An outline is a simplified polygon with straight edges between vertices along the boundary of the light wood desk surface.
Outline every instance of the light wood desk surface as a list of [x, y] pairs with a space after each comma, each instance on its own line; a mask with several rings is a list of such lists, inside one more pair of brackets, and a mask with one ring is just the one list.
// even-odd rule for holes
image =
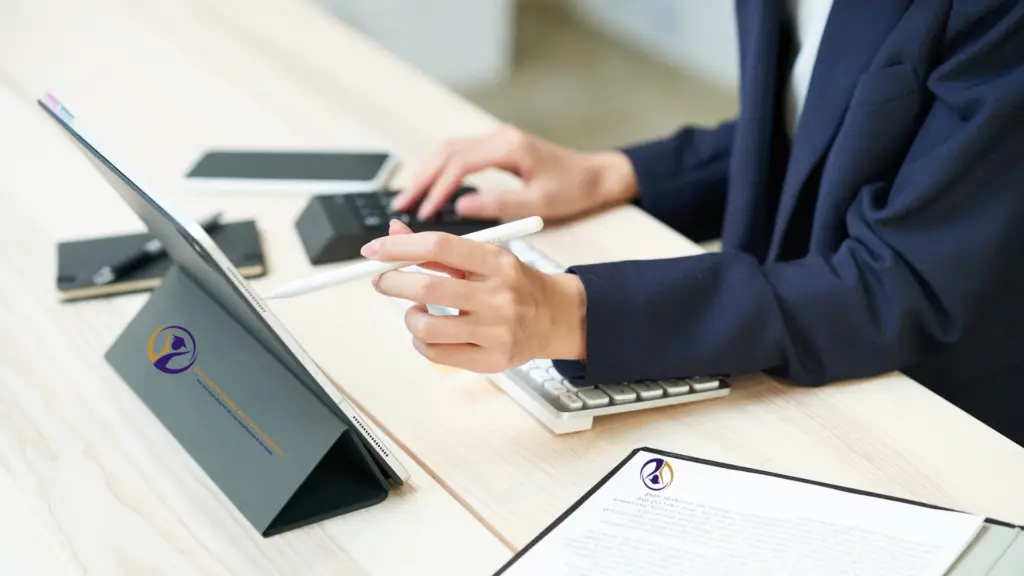
[[[644, 445], [932, 502], [1018, 522], [1024, 521], [1024, 451], [903, 375], [813, 389], [792, 388], [758, 376], [737, 379], [732, 397], [705, 403], [598, 419], [592, 431], [555, 438], [482, 376], [437, 370], [411, 350], [398, 308], [363, 284], [355, 283], [304, 298], [272, 303], [275, 310], [323, 367], [415, 461], [504, 541], [519, 548], [633, 448]], [[230, 217], [258, 217], [273, 275], [255, 285], [267, 287], [310, 271], [291, 223], [304, 202], [293, 197], [188, 195], [180, 192], [180, 176], [201, 149], [221, 145], [387, 145], [410, 164], [445, 137], [480, 133], [497, 122], [311, 7], [295, 0], [96, 0], [87, 8], [59, 0], [8, 0], [0, 13], [0, 82], [7, 82], [21, 105], [44, 89], [56, 92], [130, 164], [160, 190], [175, 195], [197, 214], [224, 207]], [[77, 360], [103, 371], [98, 352], [83, 347], [82, 338], [108, 342], [121, 326], [111, 326], [111, 311], [130, 306], [128, 300], [70, 308], [53, 305], [52, 266], [41, 270], [55, 238], [102, 233], [134, 225], [131, 215], [48, 133], [23, 152], [16, 192], [3, 189], [4, 220], [23, 232], [6, 238], [38, 238], [25, 258], [9, 244], [0, 249], [17, 263], [19, 283], [2, 285], [21, 300], [4, 303], [5, 314], [39, 326], [35, 341], [69, 343], [59, 335], [71, 329]], [[565, 264], [614, 259], [662, 257], [693, 253], [699, 248], [635, 209], [627, 207], [539, 234], [533, 243]], [[35, 189], [60, 190], [73, 214], [54, 219], [32, 193]], [[138, 427], [138, 451], [173, 450], [170, 440], [150, 423]], [[96, 383], [110, 394], [130, 395], [110, 373]], [[51, 153], [55, 173], [31, 173]], [[159, 463], [176, 471], [187, 467], [180, 456]], [[126, 409], [116, 416], [133, 422], [149, 418]], [[2, 357], [29, 358], [30, 343]], [[508, 184], [510, 179], [487, 173], [477, 180]], [[343, 519], [325, 524], [325, 531], [348, 525]], [[37, 363], [58, 356], [36, 351]], [[89, 191], [76, 197], [70, 190], [83, 185]], [[44, 370], [32, 363], [24, 371]]]
[[[185, 38], [166, 37], [174, 21], [142, 18], [147, 9], [132, 0], [86, 3], [30, 0], [0, 3], [0, 512], [0, 574], [54, 576], [64, 574], [462, 574], [474, 576], [492, 573], [512, 552], [410, 457], [399, 455], [411, 470], [411, 482], [378, 506], [268, 539], [261, 538], [104, 361], [104, 351], [147, 297], [143, 295], [60, 305], [54, 288], [55, 246], [60, 239], [142, 230], [138, 220], [32, 100], [41, 90], [52, 89], [74, 107], [101, 140], [157, 188], [169, 188], [188, 156], [210, 142], [237, 139], [268, 142], [357, 144], [372, 137], [356, 118], [341, 114], [297, 123], [274, 111], [275, 96], [263, 91], [263, 84], [282, 88], [281, 101], [289, 101], [287, 82], [242, 70], [252, 58], [236, 59], [239, 68], [221, 70]], [[290, 237], [290, 219], [301, 199], [253, 201], [242, 197], [224, 204], [227, 219], [255, 217], [269, 238]], [[296, 246], [267, 242], [270, 262], [286, 261]], [[220, 205], [220, 201], [184, 202], [200, 216]]]

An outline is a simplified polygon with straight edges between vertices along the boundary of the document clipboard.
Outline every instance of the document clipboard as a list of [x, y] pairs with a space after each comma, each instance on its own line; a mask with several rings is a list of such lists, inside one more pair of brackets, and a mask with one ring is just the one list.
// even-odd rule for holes
[[[1024, 573], [1024, 527], [996, 519], [986, 518], [981, 530], [949, 570], [945, 576], [1018, 576]], [[633, 450], [609, 472], [535, 537], [496, 572], [495, 576], [505, 574], [518, 562], [600, 490], [641, 452], [739, 472], [762, 475], [794, 482], [826, 488], [852, 494], [944, 511], [957, 512], [952, 509], [912, 500], [746, 467], [699, 458], [647, 447], [641, 447]]]

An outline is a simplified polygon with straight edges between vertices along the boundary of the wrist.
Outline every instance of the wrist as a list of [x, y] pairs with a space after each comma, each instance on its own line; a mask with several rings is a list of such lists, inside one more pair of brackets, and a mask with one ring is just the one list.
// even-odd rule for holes
[[545, 358], [571, 360], [582, 360], [586, 358], [586, 296], [582, 281], [574, 274], [561, 273], [549, 276], [552, 288], [551, 308], [551, 337], [544, 353]]
[[632, 201], [638, 195], [638, 184], [637, 177], [630, 159], [622, 151], [604, 151], [591, 154], [591, 159], [595, 167], [595, 189], [603, 204], [620, 204]]

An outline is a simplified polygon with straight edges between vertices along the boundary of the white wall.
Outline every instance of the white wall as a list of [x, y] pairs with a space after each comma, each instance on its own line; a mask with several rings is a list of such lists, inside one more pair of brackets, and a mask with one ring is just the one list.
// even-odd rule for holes
[[734, 4], [733, 0], [568, 0], [569, 5], [598, 28], [660, 59], [726, 88], [738, 87], [738, 51]]
[[[312, 0], [321, 4], [404, 60], [426, 73], [456, 89], [472, 88], [496, 84], [506, 76], [512, 66], [516, 0]], [[709, 81], [730, 89], [738, 86], [738, 53], [733, 0], [560, 0], [599, 29], [685, 71], [697, 74]], [[542, 3], [559, 0], [518, 0]]]
[[327, 8], [396, 55], [432, 77], [457, 89], [492, 85], [503, 79], [511, 67], [514, 36], [514, 0], [314, 0]]

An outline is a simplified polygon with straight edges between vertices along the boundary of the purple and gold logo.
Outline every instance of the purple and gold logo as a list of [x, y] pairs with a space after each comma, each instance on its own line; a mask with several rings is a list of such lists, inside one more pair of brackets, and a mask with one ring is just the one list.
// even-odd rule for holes
[[641, 469], [641, 477], [645, 486], [652, 491], [659, 491], [669, 487], [674, 480], [674, 472], [672, 466], [663, 458], [656, 457], [645, 462]]
[[216, 404], [220, 406], [268, 455], [284, 456], [283, 452], [269, 436], [262, 431], [245, 411], [196, 364], [197, 354], [196, 339], [189, 330], [179, 325], [165, 325], [157, 328], [150, 336], [147, 345], [148, 359], [155, 369], [165, 374], [177, 376], [191, 370], [194, 376], [194, 380]]
[[167, 374], [180, 374], [190, 369], [196, 361], [197, 351], [195, 338], [188, 330], [181, 326], [175, 325], [165, 325], [155, 330], [151, 335], [148, 342], [148, 354], [150, 361], [156, 369]]

